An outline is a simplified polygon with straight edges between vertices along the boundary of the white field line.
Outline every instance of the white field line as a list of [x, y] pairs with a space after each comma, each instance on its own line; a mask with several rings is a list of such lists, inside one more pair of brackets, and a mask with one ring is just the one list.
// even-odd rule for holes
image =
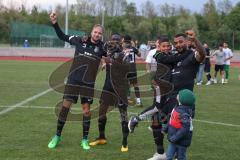
[[8, 107], [9, 108], [4, 109], [0, 111], [0, 115], [3, 115], [17, 108], [18, 107], [19, 107], [27, 103], [40, 97], [48, 93], [49, 92], [53, 91], [53, 89], [51, 88], [49, 89], [48, 89], [35, 95], [24, 100], [18, 103]]
[[[204, 123], [216, 125], [220, 125], [224, 126], [235, 127], [240, 128], [240, 125], [233, 124], [220, 122], [210, 121], [205, 120], [193, 119], [193, 121]], [[53, 109], [56, 107], [42, 106], [25, 106], [19, 105], [18, 108], [24, 108], [39, 109]], [[16, 108], [14, 104], [14, 106], [8, 106], [0, 105], [0, 108], [14, 109]], [[79, 111], [81, 111], [81, 108], [72, 108], [72, 110]], [[137, 113], [131, 112], [127, 112], [132, 115], [137, 115]], [[115, 113], [119, 113], [119, 111], [113, 110], [110, 112]], [[1, 112], [2, 112], [1, 110], [0, 114], [1, 116]]]

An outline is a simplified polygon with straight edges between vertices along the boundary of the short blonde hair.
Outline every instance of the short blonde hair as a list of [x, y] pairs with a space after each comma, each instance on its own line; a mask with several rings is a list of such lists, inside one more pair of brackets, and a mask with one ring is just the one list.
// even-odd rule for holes
[[104, 27], [100, 24], [95, 24], [93, 27], [93, 29], [99, 27], [101, 28], [104, 33]]

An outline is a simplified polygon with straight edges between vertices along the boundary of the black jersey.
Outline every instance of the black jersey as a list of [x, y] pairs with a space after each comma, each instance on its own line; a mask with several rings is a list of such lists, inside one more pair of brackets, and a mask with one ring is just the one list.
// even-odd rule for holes
[[[114, 53], [107, 55], [112, 58], [113, 62], [110, 64], [106, 64], [106, 77], [103, 89], [104, 91], [108, 91], [114, 93], [122, 103], [127, 104], [127, 95], [126, 95], [128, 87], [128, 83], [127, 76], [126, 76], [129, 71], [129, 66], [130, 66], [128, 62], [129, 62], [127, 58], [125, 57], [123, 52], [114, 52]], [[109, 101], [105, 94], [103, 92], [102, 96], [102, 100], [103, 99], [107, 102]]]
[[210, 49], [209, 48], [205, 48], [206, 56], [208, 57], [205, 57], [205, 62], [204, 60], [205, 64], [210, 64], [210, 56], [209, 58], [210, 54]]
[[171, 71], [176, 64], [180, 61], [184, 59], [189, 55], [185, 54], [175, 54], [171, 52], [167, 53], [162, 53], [157, 51], [154, 57], [156, 59], [157, 63], [157, 70], [156, 79], [160, 79], [159, 78], [167, 81], [170, 82], [172, 78]]
[[180, 61], [176, 64], [173, 66], [172, 73], [172, 82], [174, 85], [174, 92], [177, 92], [181, 90], [182, 89], [186, 89], [193, 90], [194, 86], [194, 80], [196, 76], [199, 66], [200, 63], [196, 60], [194, 52], [191, 50], [187, 50], [183, 53], [177, 53], [180, 54], [188, 54], [188, 56], [184, 59]]
[[103, 48], [103, 43], [104, 42], [100, 41], [97, 43], [92, 43], [90, 37], [87, 38], [87, 40], [82, 41], [82, 37], [65, 35], [62, 31], [57, 23], [53, 25], [53, 26], [59, 38], [64, 41], [69, 42], [70, 44], [75, 46], [75, 53], [72, 65], [70, 70], [69, 77], [80, 83], [88, 84], [92, 84], [95, 83], [97, 73], [101, 58], [106, 55], [106, 53]]
[[125, 48], [125, 52], [124, 50], [126, 56], [128, 57], [130, 65], [130, 68], [132, 72], [136, 72], [136, 56], [139, 52], [137, 48], [136, 50], [136, 48], [131, 46], [132, 47], [130, 47], [126, 49]]

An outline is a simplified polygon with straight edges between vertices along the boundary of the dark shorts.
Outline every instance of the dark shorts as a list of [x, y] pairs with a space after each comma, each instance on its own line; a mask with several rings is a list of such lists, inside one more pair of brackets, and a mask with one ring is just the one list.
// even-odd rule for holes
[[218, 72], [219, 70], [222, 71], [224, 70], [224, 65], [217, 65], [216, 63], [215, 67], [215, 71]]
[[130, 84], [137, 84], [138, 83], [137, 78], [137, 72], [131, 72], [127, 75], [128, 81], [129, 79]]
[[65, 99], [71, 101], [75, 104], [77, 103], [79, 96], [81, 100], [81, 104], [85, 104], [86, 103], [91, 104], [93, 103], [94, 89], [94, 83], [85, 83], [81, 81], [80, 82], [76, 75], [70, 75], [68, 78], [67, 84], [65, 86], [64, 94], [63, 99]]
[[[100, 103], [102, 103], [106, 106], [114, 106], [123, 107], [127, 107], [127, 103], [124, 103], [119, 96], [115, 91], [110, 80], [108, 79], [106, 79], [104, 85], [103, 89], [100, 99]], [[122, 98], [127, 102], [126, 99], [127, 101], [127, 96], [125, 93], [126, 97]]]
[[209, 63], [205, 63], [204, 72], [209, 73], [210, 72], [211, 64]]

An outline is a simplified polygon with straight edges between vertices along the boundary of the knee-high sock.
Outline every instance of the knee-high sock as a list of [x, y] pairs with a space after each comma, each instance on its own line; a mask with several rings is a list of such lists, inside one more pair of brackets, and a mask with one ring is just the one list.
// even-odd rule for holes
[[90, 128], [90, 124], [91, 116], [89, 115], [90, 116], [83, 115], [83, 139], [88, 139], [89, 130]]
[[122, 144], [125, 148], [126, 147], [128, 143], [127, 140], [129, 133], [128, 126], [128, 122], [124, 121], [122, 123], [121, 121], [122, 129], [122, 133], [123, 135]]
[[210, 81], [211, 80], [211, 76], [210, 73], [207, 73], [206, 76], [207, 76], [207, 80]]
[[158, 112], [158, 108], [154, 105], [151, 106], [147, 108], [142, 112], [138, 115], [138, 118], [141, 120], [147, 119], [153, 115], [154, 113]]
[[67, 116], [70, 109], [66, 107], [62, 106], [61, 111], [59, 113], [57, 124], [57, 129], [56, 134], [57, 136], [61, 136], [62, 131], [64, 126], [67, 119]]
[[122, 135], [123, 134], [122, 144], [125, 148], [126, 147], [128, 143], [127, 144], [127, 139], [129, 134], [128, 123], [127, 110], [127, 106], [123, 105], [124, 106], [119, 106], [119, 109], [121, 117]]
[[105, 139], [105, 128], [107, 120], [107, 118], [108, 117], [104, 116], [100, 118], [99, 117], [98, 122], [99, 134], [99, 138]]
[[152, 126], [154, 141], [157, 146], [157, 151], [159, 154], [163, 154], [164, 152], [163, 140], [164, 136], [161, 131], [161, 127], [162, 128], [160, 124], [156, 126], [154, 125], [152, 125]]

